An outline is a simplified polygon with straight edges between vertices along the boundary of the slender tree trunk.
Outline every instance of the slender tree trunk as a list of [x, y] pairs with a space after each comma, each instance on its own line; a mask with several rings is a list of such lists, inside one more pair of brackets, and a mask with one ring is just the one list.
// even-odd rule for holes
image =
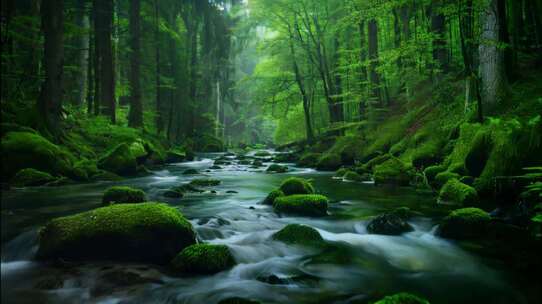
[[368, 78], [366, 65], [367, 57], [367, 40], [365, 30], [365, 24], [364, 20], [360, 20], [359, 25], [358, 23], [360, 38], [359, 37], [360, 47], [360, 61], [361, 65], [360, 70], [360, 92], [361, 98], [359, 102], [359, 120], [363, 120], [365, 113], [365, 102], [363, 99], [365, 96], [364, 92], [366, 88], [367, 77]]
[[130, 53], [131, 64], [130, 79], [130, 101], [131, 101], [129, 117], [129, 126], [138, 128], [143, 126], [143, 109], [141, 97], [140, 78], [140, 0], [132, 0], [130, 3], [130, 14], [129, 18], [130, 26], [129, 25], [130, 33], [130, 44], [131, 48]]
[[99, 48], [99, 53], [97, 57], [99, 60], [99, 75], [97, 72], [97, 81], [99, 81], [99, 101], [102, 107], [101, 110], [102, 114], [108, 115], [113, 123], [117, 122], [115, 114], [116, 108], [115, 95], [115, 78], [112, 41], [111, 42], [113, 14], [113, 3], [109, 0], [94, 0], [94, 4], [96, 8], [95, 13], [95, 22], [96, 26], [95, 33], [99, 46], [97, 52]]
[[155, 80], [156, 92], [156, 123], [157, 133], [160, 134], [163, 130], [163, 123], [161, 99], [160, 76], [160, 43], [159, 20], [159, 11], [158, 0], [154, 0], [155, 26], [155, 56], [156, 76]]
[[43, 61], [45, 73], [45, 80], [42, 86], [38, 103], [41, 114], [43, 115], [46, 129], [50, 131], [54, 134], [58, 134], [60, 130], [59, 126], [61, 118], [62, 103], [63, 97], [63, 72], [64, 50], [63, 40], [64, 36], [64, 0], [43, 0], [41, 8], [41, 14], [42, 30], [44, 34], [44, 54]]
[[94, 80], [93, 69], [95, 58], [94, 60], [94, 55], [93, 48], [94, 50], [93, 42], [94, 36], [93, 31], [89, 31], [88, 37], [88, 45], [87, 76], [87, 98], [86, 96], [87, 102], [87, 114], [90, 116], [93, 112], [93, 98]]
[[94, 40], [94, 58], [93, 62], [94, 70], [94, 93], [93, 97], [94, 109], [94, 115], [97, 116], [100, 114], [101, 103], [100, 82], [101, 73], [102, 49], [101, 41], [99, 31], [98, 10], [100, 9], [98, 3], [99, 0], [93, 0], [93, 9], [92, 13], [94, 26], [94, 34], [93, 32]]
[[75, 21], [77, 26], [84, 32], [84, 34], [80, 34], [77, 38], [78, 66], [78, 70], [76, 74], [76, 81], [78, 89], [76, 97], [74, 101], [77, 106], [81, 107], [84, 101], [86, 92], [87, 80], [88, 53], [89, 43], [88, 35], [89, 27], [89, 19], [88, 15], [86, 11], [86, 0], [78, 0], [77, 5]]
[[378, 65], [378, 25], [376, 19], [372, 19], [368, 21], [368, 56], [370, 61], [369, 64], [369, 74], [371, 93], [371, 97], [375, 103], [382, 106], [382, 100], [380, 84], [380, 76], [376, 69], [377, 69]]
[[499, 47], [500, 39], [500, 22], [499, 17], [500, 15], [498, 2], [502, 0], [490, 0], [489, 4], [483, 11], [482, 16], [481, 43], [479, 47], [481, 87], [481, 97], [484, 108], [491, 110], [502, 101], [506, 94], [507, 86], [507, 82], [504, 59], [504, 51]]
[[433, 5], [435, 6], [431, 8], [431, 32], [433, 33], [434, 37], [432, 44], [433, 46], [433, 61], [438, 64], [438, 67], [442, 73], [446, 73], [448, 70], [448, 57], [446, 45], [445, 27], [446, 20], [444, 14], [440, 11], [442, 8], [440, 0]]
[[198, 34], [199, 22], [196, 13], [195, 2], [193, 5], [192, 18], [196, 19], [192, 21], [192, 27], [189, 34], [190, 40], [190, 85], [189, 90], [190, 102], [189, 121], [187, 131], [187, 135], [190, 137], [194, 136], [195, 130], [195, 120], [197, 105], [197, 81], [198, 59]]
[[333, 109], [336, 122], [340, 122], [344, 121], [344, 114], [342, 92], [342, 79], [338, 69], [340, 65], [340, 58], [339, 51], [340, 47], [338, 34], [336, 32], [334, 40], [334, 69], [333, 73], [334, 77], [334, 91], [335, 97], [334, 95]]

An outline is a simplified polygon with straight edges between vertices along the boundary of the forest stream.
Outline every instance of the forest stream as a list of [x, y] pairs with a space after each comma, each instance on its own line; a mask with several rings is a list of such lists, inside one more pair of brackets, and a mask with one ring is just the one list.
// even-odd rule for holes
[[[214, 159], [222, 154], [198, 154], [195, 161], [171, 164], [153, 171], [149, 176], [126, 179], [121, 182], [100, 182], [51, 187], [18, 188], [2, 192], [2, 301], [9, 299], [9, 303], [214, 303], [229, 297], [240, 296], [268, 303], [364, 303], [368, 298], [405, 290], [421, 294], [433, 303], [525, 303], [507, 270], [464, 250], [453, 242], [435, 236], [434, 231], [442, 210], [438, 213], [433, 195], [419, 193], [409, 188], [376, 187], [371, 183], [355, 183], [334, 179], [332, 172], [319, 172], [289, 164], [289, 173], [271, 174], [235, 162], [217, 170], [210, 170]], [[38, 228], [50, 219], [100, 207], [102, 191], [113, 184], [127, 185], [143, 189], [151, 201], [164, 201], [179, 209], [193, 225], [200, 241], [228, 246], [238, 264], [232, 268], [214, 275], [175, 277], [164, 268], [148, 264], [100, 262], [75, 264], [70, 262], [50, 264], [33, 260], [37, 247]], [[271, 207], [259, 203], [289, 175], [312, 179], [315, 188], [331, 200], [327, 217], [317, 218], [276, 215]], [[399, 236], [367, 234], [365, 217], [401, 206], [408, 206], [422, 213], [408, 221], [415, 230]], [[320, 249], [287, 245], [269, 239], [272, 234], [291, 222], [313, 226], [327, 242], [336, 244], [337, 251], [325, 252]], [[188, 168], [195, 168], [205, 175], [223, 181], [219, 186], [208, 188], [216, 191], [188, 195], [181, 199], [166, 199], [162, 194], [166, 189], [195, 178], [181, 173]]]

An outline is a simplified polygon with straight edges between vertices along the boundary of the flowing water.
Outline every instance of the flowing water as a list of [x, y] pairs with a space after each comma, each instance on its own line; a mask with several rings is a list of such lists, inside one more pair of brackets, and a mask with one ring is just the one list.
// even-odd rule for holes
[[[332, 174], [290, 166], [290, 173], [271, 174], [236, 164], [205, 172], [212, 164], [213, 154], [200, 155], [197, 161], [168, 165], [148, 176], [124, 180], [116, 183], [109, 182], [9, 190], [2, 193], [2, 258], [1, 271], [2, 303], [215, 303], [224, 298], [238, 296], [255, 299], [267, 303], [365, 303], [368, 299], [402, 291], [423, 295], [434, 303], [524, 303], [522, 296], [513, 286], [507, 272], [461, 249], [453, 243], [435, 236], [434, 231], [438, 216], [433, 197], [407, 188], [385, 188], [367, 184], [346, 182], [332, 178]], [[215, 275], [178, 277], [168, 272], [167, 268], [141, 264], [98, 262], [80, 264], [60, 263], [43, 263], [32, 260], [37, 248], [37, 230], [49, 219], [100, 207], [102, 191], [114, 183], [143, 188], [151, 200], [164, 201], [177, 208], [192, 222], [201, 241], [228, 245], [239, 265]], [[285, 178], [293, 175], [311, 179], [318, 190], [330, 198], [329, 216], [322, 218], [279, 216], [269, 207], [258, 203]], [[416, 230], [401, 236], [371, 235], [366, 233], [367, 217], [400, 206], [408, 206], [425, 214], [409, 221]], [[269, 239], [271, 235], [289, 223], [300, 223], [312, 226], [332, 245], [323, 250], [286, 245]], [[200, 176], [181, 175], [186, 168], [196, 168], [206, 175], [223, 181], [220, 186], [212, 187], [217, 193], [191, 194], [182, 199], [165, 199], [162, 191]], [[126, 279], [126, 272], [137, 275], [137, 280]]]

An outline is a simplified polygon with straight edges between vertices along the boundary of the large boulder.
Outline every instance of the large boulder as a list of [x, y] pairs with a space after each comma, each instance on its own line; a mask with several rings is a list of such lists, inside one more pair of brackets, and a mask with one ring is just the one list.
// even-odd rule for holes
[[367, 231], [372, 234], [395, 235], [399, 235], [403, 233], [408, 232], [413, 230], [412, 226], [405, 221], [402, 217], [397, 214], [393, 213], [387, 213], [376, 217], [370, 221], [367, 227]]
[[393, 295], [384, 297], [384, 298], [376, 302], [375, 304], [428, 304], [430, 303], [426, 300], [417, 296], [407, 293], [400, 293]]
[[265, 170], [268, 172], [279, 173], [283, 173], [288, 171], [288, 167], [287, 166], [283, 166], [278, 164], [272, 164]]
[[443, 220], [439, 226], [437, 231], [437, 235], [447, 238], [458, 239], [472, 239], [484, 237], [487, 231], [488, 224], [490, 223], [491, 219], [490, 215], [486, 212], [477, 208], [464, 208], [462, 209], [454, 210], [447, 216]]
[[98, 168], [112, 172], [119, 175], [134, 175], [137, 171], [137, 162], [136, 155], [133, 154], [133, 150], [129, 144], [125, 143], [121, 143], [106, 153], [98, 162]]
[[479, 200], [477, 192], [474, 188], [461, 182], [456, 179], [449, 179], [446, 183], [441, 189], [439, 195], [439, 201], [447, 203], [458, 204], [464, 206], [472, 206], [478, 203]]
[[283, 242], [288, 244], [307, 245], [314, 245], [319, 243], [323, 241], [323, 239], [319, 232], [313, 228], [305, 225], [295, 224], [289, 224], [272, 235], [272, 239]]
[[301, 167], [315, 167], [321, 155], [320, 153], [306, 153], [302, 155], [297, 162], [297, 165]]
[[280, 189], [276, 189], [272, 191], [267, 195], [267, 196], [262, 202], [262, 204], [269, 205], [273, 205], [273, 204], [276, 199], [277, 198], [285, 195]]
[[191, 225], [178, 210], [161, 203], [141, 203], [139, 204], [119, 204], [100, 208], [66, 217], [57, 218], [50, 221], [40, 230], [37, 257], [41, 259], [88, 260], [107, 260], [149, 262], [162, 264], [167, 263], [180, 251], [196, 242], [195, 233]]
[[146, 196], [143, 190], [130, 187], [126, 186], [114, 186], [107, 189], [104, 193], [102, 200], [102, 205], [107, 205], [119, 203], [141, 203], [146, 201]]
[[408, 186], [411, 180], [413, 175], [412, 168], [408, 165], [397, 158], [393, 157], [386, 161], [381, 164], [374, 167], [374, 176], [375, 184], [389, 184], [403, 186]]
[[321, 156], [316, 165], [317, 170], [332, 171], [336, 170], [342, 166], [342, 160], [340, 155], [335, 153], [328, 153]]
[[228, 247], [224, 245], [196, 244], [187, 247], [180, 252], [171, 262], [172, 267], [175, 271], [183, 273], [200, 274], [214, 274], [228, 269], [232, 267], [236, 264], [235, 260]]
[[75, 158], [66, 150], [52, 143], [48, 140], [38, 134], [26, 132], [9, 132], [1, 139], [2, 178], [8, 180], [22, 169], [31, 168], [54, 175], [72, 176], [72, 165]]
[[44, 172], [31, 168], [25, 168], [16, 173], [16, 175], [12, 178], [10, 182], [15, 186], [19, 187], [38, 186], [44, 185], [48, 183], [52, 182], [57, 179], [48, 173]]
[[274, 210], [279, 213], [288, 213], [300, 215], [311, 216], [324, 216], [327, 214], [328, 198], [322, 195], [312, 194], [296, 194], [294, 195], [284, 196], [276, 198], [273, 204]]
[[312, 194], [316, 192], [310, 181], [302, 178], [294, 177], [290, 177], [282, 182], [279, 189], [286, 195], [301, 194]]

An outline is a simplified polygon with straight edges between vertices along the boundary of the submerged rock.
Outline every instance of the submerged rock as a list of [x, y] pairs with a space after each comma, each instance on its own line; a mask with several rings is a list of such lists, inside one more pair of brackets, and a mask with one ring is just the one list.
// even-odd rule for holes
[[35, 169], [29, 168], [25, 168], [16, 173], [16, 175], [11, 179], [11, 183], [15, 186], [19, 187], [38, 186], [44, 185], [48, 183], [52, 182], [57, 179], [48, 173], [40, 171]]
[[184, 273], [201, 274], [214, 274], [228, 269], [232, 267], [236, 264], [235, 260], [228, 247], [224, 245], [197, 244], [184, 248], [172, 261], [171, 263], [173, 270]]
[[477, 192], [474, 188], [461, 182], [454, 178], [447, 181], [440, 191], [439, 196], [439, 200], [444, 202], [453, 203], [465, 206], [472, 206], [478, 203], [479, 200]]
[[299, 194], [312, 194], [316, 192], [310, 181], [302, 178], [294, 177], [290, 177], [282, 182], [280, 186], [280, 190], [286, 195]]
[[395, 235], [399, 235], [403, 233], [408, 232], [413, 230], [412, 226], [405, 221], [404, 219], [397, 215], [392, 213], [387, 213], [376, 217], [370, 221], [367, 227], [367, 231], [372, 234]]
[[254, 155], [254, 156], [261, 157], [266, 157], [271, 156], [271, 153], [267, 151], [263, 150], [264, 151], [257, 151]]
[[62, 217], [51, 220], [40, 230], [37, 257], [41, 259], [137, 261], [163, 264], [169, 262], [179, 251], [196, 242], [195, 233], [191, 225], [178, 210], [161, 203], [142, 203], [138, 204], [121, 204], [104, 207], [66, 217]]
[[190, 181], [189, 185], [196, 186], [205, 187], [212, 186], [216, 186], [220, 184], [221, 182], [220, 180], [208, 178], [204, 178], [202, 179], [195, 179], [191, 181]]
[[227, 298], [222, 300], [217, 303], [219, 304], [260, 304], [261, 302], [249, 299], [242, 298], [238, 297], [230, 297], [232, 298]]
[[274, 210], [279, 213], [289, 213], [308, 216], [324, 216], [327, 214], [328, 198], [322, 195], [312, 194], [296, 194], [294, 195], [284, 196], [276, 198], [273, 204]]
[[188, 168], [190, 169], [187, 169], [181, 174], [186, 175], [195, 175], [199, 174], [199, 171], [198, 170], [193, 168]]
[[146, 196], [143, 190], [130, 187], [126, 186], [114, 186], [107, 189], [104, 193], [102, 199], [102, 204], [107, 205], [119, 203], [140, 203], [146, 201]]
[[391, 296], [387, 296], [380, 300], [375, 303], [376, 304], [428, 304], [430, 303], [426, 300], [411, 294], [407, 293], [399, 293]]
[[317, 230], [309, 226], [297, 224], [289, 224], [272, 235], [272, 239], [283, 242], [289, 244], [308, 245], [312, 245], [324, 241], [320, 234]]
[[289, 167], [276, 164], [272, 164], [265, 170], [268, 172], [279, 173], [283, 173], [288, 171], [288, 168]]
[[486, 233], [488, 224], [490, 223], [491, 219], [490, 215], [486, 212], [477, 208], [464, 208], [462, 209], [454, 210], [449, 215], [444, 218], [437, 231], [437, 235], [447, 238], [458, 239], [467, 239], [484, 237]]

